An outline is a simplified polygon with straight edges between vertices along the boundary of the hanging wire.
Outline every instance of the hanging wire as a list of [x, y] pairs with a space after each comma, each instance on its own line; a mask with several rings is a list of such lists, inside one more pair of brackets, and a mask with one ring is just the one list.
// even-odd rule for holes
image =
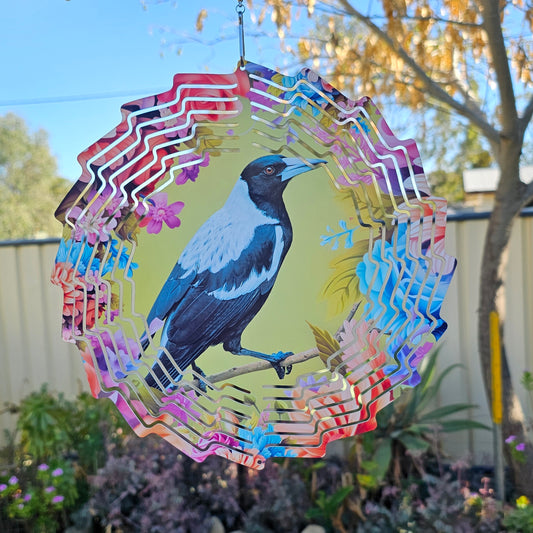
[[245, 57], [244, 30], [243, 15], [245, 11], [245, 7], [242, 0], [238, 0], [238, 3], [236, 7], [236, 11], [238, 15], [239, 19], [239, 36], [240, 58], [240, 63], [241, 69], [245, 64]]

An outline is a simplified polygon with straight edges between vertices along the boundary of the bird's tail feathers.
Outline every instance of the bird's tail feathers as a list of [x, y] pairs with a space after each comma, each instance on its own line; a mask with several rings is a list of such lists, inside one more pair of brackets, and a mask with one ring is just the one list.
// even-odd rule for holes
[[149, 374], [147, 375], [146, 380], [147, 385], [158, 390], [163, 391], [174, 387], [176, 382], [180, 381], [182, 377], [182, 374], [179, 369], [169, 358], [165, 352], [160, 353]]

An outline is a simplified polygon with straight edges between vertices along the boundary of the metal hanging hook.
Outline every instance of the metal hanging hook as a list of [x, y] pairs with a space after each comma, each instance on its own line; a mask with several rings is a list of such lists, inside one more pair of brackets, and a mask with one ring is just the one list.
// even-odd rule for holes
[[239, 37], [240, 59], [240, 65], [242, 69], [245, 64], [245, 57], [244, 30], [243, 15], [245, 11], [245, 7], [242, 0], [238, 0], [238, 3], [236, 7], [236, 11], [238, 15], [239, 19]]

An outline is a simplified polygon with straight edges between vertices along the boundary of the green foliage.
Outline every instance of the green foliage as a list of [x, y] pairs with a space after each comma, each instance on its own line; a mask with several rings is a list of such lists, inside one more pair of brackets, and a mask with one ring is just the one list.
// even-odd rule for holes
[[0, 240], [9, 240], [60, 235], [61, 225], [52, 217], [55, 209], [69, 188], [69, 182], [58, 176], [56, 162], [49, 149], [46, 133], [42, 130], [30, 134], [24, 121], [19, 117], [11, 113], [0, 117]]
[[331, 495], [327, 495], [325, 491], [318, 491], [313, 507], [308, 510], [306, 514], [306, 517], [312, 520], [318, 520], [332, 531], [334, 527], [334, 522], [339, 520], [339, 514], [342, 509], [343, 502], [350, 493], [354, 490], [354, 486], [345, 486], [341, 487]]
[[[533, 415], [533, 374], [531, 371], [525, 370], [522, 375], [521, 380], [521, 384], [528, 393], [529, 406], [530, 410], [530, 416]], [[531, 426], [531, 419], [530, 421], [530, 428]]]
[[38, 461], [43, 461], [66, 452], [68, 443], [67, 430], [68, 424], [66, 419], [68, 411], [67, 405], [62, 395], [55, 397], [47, 391], [47, 386], [43, 385], [40, 391], [32, 393], [21, 402], [19, 410], [19, 416], [17, 424], [17, 428], [21, 433], [22, 450]]
[[339, 343], [329, 332], [309, 323], [311, 329], [314, 336], [316, 345], [319, 352], [319, 356], [326, 367], [329, 363], [330, 368], [335, 368], [342, 363], [341, 355], [340, 354], [332, 359], [330, 359], [333, 354], [342, 351]]
[[77, 492], [74, 471], [66, 462], [55, 461], [53, 465], [42, 463], [37, 466], [31, 463], [17, 471], [18, 477], [11, 472], [7, 471], [0, 474], [0, 510], [2, 506], [9, 518], [22, 520], [29, 525], [29, 530], [39, 532], [55, 532], [63, 523], [63, 510], [72, 508], [77, 498]]
[[[323, 289], [323, 294], [328, 300], [334, 313], [341, 313], [352, 307], [354, 302], [360, 301], [362, 297], [359, 287], [359, 279], [356, 273], [356, 267], [371, 249], [371, 242], [366, 238], [353, 242], [353, 236], [359, 234], [352, 229], [347, 230], [345, 222], [340, 221], [339, 225], [344, 229], [341, 233], [327, 236], [321, 244], [332, 243], [332, 250], [337, 250], [342, 234], [346, 240], [343, 252], [337, 254], [330, 264], [331, 274]], [[395, 217], [392, 213], [394, 209], [390, 195], [380, 194], [372, 185], [360, 184], [352, 189], [342, 191], [339, 195], [340, 202], [351, 202], [360, 226], [372, 227], [379, 232], [389, 230]], [[348, 233], [350, 235], [349, 239], [344, 235]]]
[[525, 389], [529, 391], [533, 391], [533, 374], [529, 371], [524, 371], [521, 380], [521, 382]]
[[54, 532], [67, 524], [66, 511], [70, 511], [90, 498], [88, 476], [96, 474], [97, 470], [106, 464], [110, 444], [115, 449], [120, 449], [128, 425], [110, 401], [96, 400], [87, 393], [82, 393], [74, 400], [68, 400], [61, 394], [52, 394], [44, 384], [40, 390], [31, 394], [21, 401], [20, 405], [9, 407], [10, 413], [18, 415], [15, 432], [8, 435], [8, 444], [0, 453], [0, 532], [4, 526], [3, 519], [20, 520], [29, 531]]
[[517, 507], [509, 511], [505, 516], [502, 523], [506, 527], [507, 531], [519, 533], [529, 532], [533, 532], [533, 506], [526, 497], [522, 497], [517, 500]]
[[116, 428], [109, 437], [114, 438], [126, 428], [126, 424], [111, 402], [98, 401], [86, 393], [81, 393], [75, 401], [69, 401], [61, 394], [55, 395], [48, 391], [47, 386], [43, 385], [41, 389], [21, 401], [17, 426], [21, 436], [21, 448], [24, 455], [28, 455], [36, 461], [45, 461], [58, 456], [64, 456], [75, 453], [80, 466], [89, 473], [95, 473], [97, 469], [105, 463], [105, 434], [110, 427]]
[[363, 472], [358, 474], [359, 481], [366, 489], [374, 489], [384, 482], [387, 474], [392, 473], [397, 483], [406, 462], [405, 451], [413, 457], [429, 451], [437, 452], [435, 435], [471, 429], [491, 429], [481, 423], [467, 419], [447, 418], [465, 412], [477, 406], [465, 403], [457, 403], [431, 409], [445, 378], [461, 365], [451, 365], [435, 376], [438, 350], [427, 356], [427, 364], [420, 373], [421, 381], [416, 387], [404, 390], [400, 397], [380, 411], [377, 415], [378, 428], [374, 431], [360, 436], [365, 456], [370, 458], [361, 463]]
[[[44, 387], [26, 398], [18, 408], [20, 441], [13, 440], [16, 462], [8, 466], [0, 460], [0, 530], [23, 530], [47, 533], [65, 529], [84, 501], [86, 515], [97, 516], [103, 526], [116, 531], [208, 531], [212, 517], [217, 517], [228, 531], [239, 529], [252, 533], [270, 533], [282, 527], [289, 533], [298, 533], [309, 523], [320, 523], [329, 531], [343, 533], [390, 531], [461, 531], [465, 533], [495, 533], [502, 530], [502, 514], [485, 477], [479, 490], [462, 482], [458, 468], [451, 467], [453, 474], [428, 474], [430, 455], [421, 452], [438, 450], [434, 423], [442, 430], [443, 417], [463, 412], [469, 405], [459, 404], [434, 408], [430, 407], [444, 380], [458, 365], [454, 365], [437, 374], [434, 353], [421, 373], [422, 381], [415, 389], [406, 391], [376, 430], [356, 438], [354, 448], [357, 459], [328, 457], [318, 461], [288, 458], [269, 461], [262, 472], [251, 471], [214, 456], [199, 464], [182, 455], [164, 439], [125, 437], [125, 424], [111, 402], [96, 400], [84, 393], [71, 402]], [[516, 508], [506, 508], [504, 523], [508, 531], [530, 531], [532, 513], [529, 501], [523, 496], [517, 500]], [[470, 426], [468, 421], [460, 421], [446, 427], [448, 431]], [[415, 471], [404, 468], [407, 460], [417, 465]], [[35, 458], [36, 453], [47, 455], [47, 461]]]
[[431, 186], [432, 193], [436, 196], [446, 198], [450, 204], [459, 204], [463, 202], [465, 198], [462, 171], [460, 170], [445, 170], [440, 168], [433, 171], [428, 174], [428, 180]]
[[331, 263], [332, 273], [323, 290], [324, 296], [331, 302], [335, 302], [336, 305], [335, 312], [341, 312], [346, 310], [353, 302], [361, 300], [361, 294], [359, 290], [359, 279], [356, 273], [356, 268], [368, 251], [368, 241], [366, 242], [362, 242], [355, 243], [354, 247], [336, 257]]
[[[456, 120], [447, 113], [440, 111], [434, 111], [431, 123], [431, 131], [425, 131], [426, 135], [421, 136], [421, 142], [426, 153], [430, 155], [432, 164], [437, 169], [429, 173], [428, 178], [434, 194], [445, 198], [451, 203], [459, 203], [465, 200], [463, 185], [463, 172], [467, 169], [491, 167], [493, 160], [488, 148], [479, 131]], [[450, 139], [454, 139], [453, 143], [443, 142], [443, 139]]]

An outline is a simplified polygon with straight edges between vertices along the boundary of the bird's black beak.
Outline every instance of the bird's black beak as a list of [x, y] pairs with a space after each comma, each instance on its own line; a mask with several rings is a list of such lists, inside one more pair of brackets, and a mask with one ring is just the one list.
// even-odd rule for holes
[[324, 164], [328, 161], [320, 159], [314, 159], [286, 158], [282, 158], [283, 162], [286, 164], [286, 168], [282, 171], [281, 176], [281, 181], [287, 181], [300, 174], [306, 172], [313, 170], [320, 164]]

